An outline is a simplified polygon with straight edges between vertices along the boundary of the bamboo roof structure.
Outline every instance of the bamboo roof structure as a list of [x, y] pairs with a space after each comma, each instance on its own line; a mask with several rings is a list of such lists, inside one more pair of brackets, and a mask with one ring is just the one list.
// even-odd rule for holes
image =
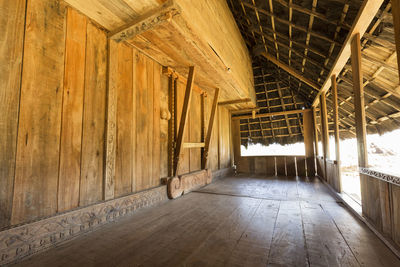
[[[253, 0], [227, 0], [248, 48], [252, 54], [254, 78], [257, 101], [257, 114], [265, 114], [272, 112], [310, 108], [315, 104], [335, 68], [349, 35], [358, 19], [360, 10], [365, 2], [354, 0], [350, 1], [340, 0], [271, 0], [265, 1]], [[400, 127], [400, 91], [391, 6], [389, 0], [384, 2], [361, 38], [362, 52], [362, 66], [364, 81], [367, 127], [368, 133], [383, 133]], [[267, 144], [274, 143], [287, 144], [302, 140], [302, 114], [294, 114], [285, 116], [275, 116], [272, 123], [270, 117], [259, 117], [255, 119], [241, 119], [241, 137], [244, 144], [251, 142]], [[350, 138], [355, 136], [354, 106], [352, 88], [351, 64], [350, 58], [337, 75], [339, 108], [340, 138]], [[333, 132], [333, 100], [329, 89], [327, 95], [328, 119], [331, 131]]]

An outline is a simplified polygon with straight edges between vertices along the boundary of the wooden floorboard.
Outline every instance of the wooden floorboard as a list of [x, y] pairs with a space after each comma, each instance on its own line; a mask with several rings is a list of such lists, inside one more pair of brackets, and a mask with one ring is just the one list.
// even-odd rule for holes
[[132, 216], [105, 226], [98, 230], [36, 255], [17, 264], [19, 266], [252, 266], [400, 266], [400, 261], [369, 229], [331, 196], [327, 187], [316, 178], [245, 176], [241, 175], [218, 180], [202, 189], [156, 207], [145, 209]]

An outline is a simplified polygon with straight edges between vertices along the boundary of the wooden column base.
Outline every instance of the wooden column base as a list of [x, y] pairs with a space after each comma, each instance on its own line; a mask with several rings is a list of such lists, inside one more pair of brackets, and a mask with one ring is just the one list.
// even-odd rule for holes
[[167, 191], [169, 199], [174, 199], [179, 197], [190, 192], [208, 184], [212, 183], [212, 174], [211, 170], [207, 169], [208, 170], [203, 170], [183, 175], [174, 177], [168, 180], [167, 187]]

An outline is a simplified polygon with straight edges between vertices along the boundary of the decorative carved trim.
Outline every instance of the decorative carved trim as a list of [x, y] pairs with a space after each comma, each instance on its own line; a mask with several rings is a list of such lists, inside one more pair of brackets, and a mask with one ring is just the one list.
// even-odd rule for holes
[[212, 175], [211, 170], [207, 169], [179, 176], [180, 177], [174, 177], [168, 180], [167, 189], [169, 199], [174, 199], [179, 197], [184, 194], [186, 194], [201, 187], [211, 183], [212, 181]]
[[91, 231], [100, 226], [115, 221], [124, 216], [130, 215], [137, 210], [144, 207], [148, 207], [167, 200], [166, 187], [161, 186], [156, 188], [90, 206], [65, 213], [28, 224], [16, 227], [0, 232], [0, 266], [17, 260], [65, 241], [71, 238], [87, 232]]
[[360, 168], [359, 173], [362, 174], [370, 176], [370, 177], [378, 179], [396, 185], [400, 186], [400, 177], [388, 174], [387, 174], [377, 171], [367, 168]]
[[161, 6], [154, 9], [141, 16], [129, 23], [110, 33], [109, 37], [117, 42], [125, 41], [133, 38], [137, 35], [149, 30], [153, 29], [155, 27], [171, 21], [173, 17], [181, 13], [180, 9], [173, 0], [170, 0]]

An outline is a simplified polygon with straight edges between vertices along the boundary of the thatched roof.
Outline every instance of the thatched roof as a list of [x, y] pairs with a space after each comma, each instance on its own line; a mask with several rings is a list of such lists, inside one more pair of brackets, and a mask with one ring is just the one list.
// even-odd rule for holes
[[[265, 58], [266, 52], [283, 64], [294, 69], [316, 85], [321, 87], [334, 63], [362, 4], [360, 0], [268, 0], [227, 0], [248, 47], [253, 56], [253, 68], [257, 103], [261, 114], [271, 112], [304, 108], [310, 108], [319, 90], [306, 84]], [[367, 129], [369, 133], [383, 133], [400, 127], [400, 91], [390, 2], [386, 0], [362, 38], [362, 65], [364, 77]], [[241, 120], [241, 134], [243, 143], [256, 142], [267, 144], [275, 142], [286, 144], [302, 140], [302, 121], [301, 114], [275, 117], [272, 122], [267, 118]], [[349, 60], [338, 79], [338, 90], [340, 133], [342, 138], [354, 137], [355, 128], [352, 89], [351, 64]], [[329, 123], [333, 122], [332, 96], [328, 91], [327, 100]]]

